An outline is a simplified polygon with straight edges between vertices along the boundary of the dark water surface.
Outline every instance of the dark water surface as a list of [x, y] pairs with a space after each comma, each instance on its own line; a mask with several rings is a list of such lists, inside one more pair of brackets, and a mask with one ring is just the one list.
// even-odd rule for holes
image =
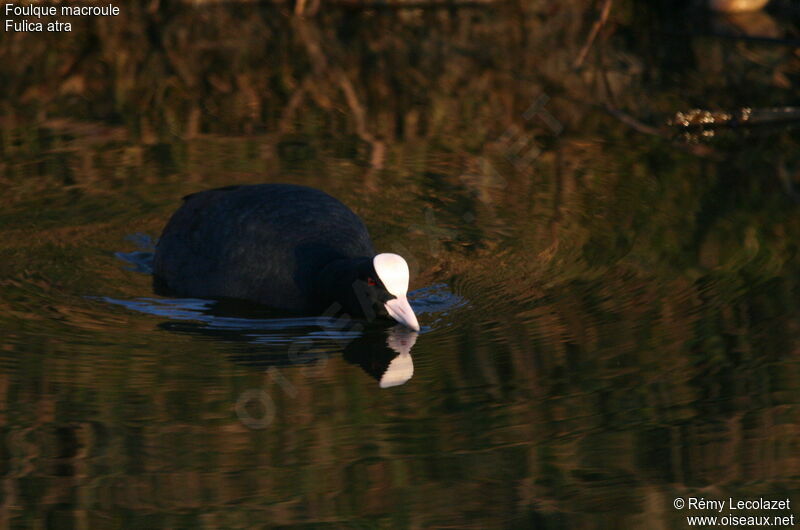
[[[4, 33], [0, 42], [0, 521], [1, 527], [140, 527], [233, 528], [287, 526], [418, 528], [687, 528], [686, 515], [729, 515], [674, 507], [675, 498], [800, 500], [800, 133], [792, 122], [684, 133], [664, 124], [678, 111], [800, 106], [800, 13], [791, 2], [774, 1], [768, 11], [737, 17], [714, 17], [688, 2], [615, 2], [609, 19], [578, 69], [575, 65], [597, 14], [582, 2], [503, 3], [484, 8], [372, 9], [326, 5], [310, 19], [291, 17], [288, 8], [257, 3], [162, 3], [126, 3], [119, 18], [76, 19], [72, 33]], [[183, 195], [211, 187], [252, 182], [290, 182], [322, 188], [352, 207], [366, 221], [378, 250], [404, 254], [412, 269], [412, 301], [423, 329], [418, 333], [327, 317], [300, 317], [204, 300], [174, 300], [153, 295], [148, 262], [153, 242]], [[792, 509], [739, 512], [735, 515], [800, 516]]]

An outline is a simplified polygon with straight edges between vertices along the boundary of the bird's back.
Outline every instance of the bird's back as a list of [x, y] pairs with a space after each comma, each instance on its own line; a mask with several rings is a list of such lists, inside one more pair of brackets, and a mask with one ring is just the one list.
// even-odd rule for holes
[[184, 198], [184, 203], [167, 224], [158, 243], [154, 263], [154, 274], [160, 290], [181, 296], [236, 298], [250, 300], [277, 308], [296, 311], [312, 311], [320, 309], [313, 287], [314, 275], [333, 259], [372, 256], [374, 252], [367, 230], [360, 218], [346, 206], [326, 193], [312, 188], [281, 183], [221, 188], [197, 193]]

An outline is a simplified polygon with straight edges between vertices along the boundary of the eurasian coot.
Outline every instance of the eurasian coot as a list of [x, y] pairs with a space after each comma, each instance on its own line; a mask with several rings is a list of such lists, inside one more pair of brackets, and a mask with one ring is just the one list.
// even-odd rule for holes
[[241, 299], [251, 301], [277, 309], [310, 314], [336, 313], [338, 309], [356, 317], [373, 318], [392, 318], [414, 330], [419, 330], [418, 321], [406, 297], [409, 279], [408, 265], [400, 255], [388, 253], [375, 254], [367, 229], [359, 217], [338, 200], [319, 190], [302, 186], [283, 184], [262, 184], [224, 187], [188, 195], [167, 224], [157, 244], [154, 261], [154, 280], [157, 292], [185, 297]]

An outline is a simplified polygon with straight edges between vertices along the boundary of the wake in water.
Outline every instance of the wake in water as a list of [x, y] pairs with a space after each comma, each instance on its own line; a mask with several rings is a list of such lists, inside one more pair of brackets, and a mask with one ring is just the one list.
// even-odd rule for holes
[[[409, 293], [409, 300], [416, 314], [436, 317], [418, 333], [399, 325], [388, 327], [351, 319], [322, 316], [291, 316], [251, 304], [207, 299], [143, 297], [127, 300], [108, 297], [93, 298], [134, 311], [169, 319], [158, 326], [163, 329], [238, 344], [240, 352], [232, 360], [238, 363], [257, 366], [284, 366], [314, 362], [340, 352], [347, 361], [360, 366], [379, 381], [381, 387], [395, 386], [406, 382], [414, 372], [410, 352], [419, 335], [450, 324], [447, 317], [453, 310], [466, 305], [465, 300], [449, 291], [445, 284], [435, 284]], [[135, 234], [128, 237], [140, 250], [130, 252], [116, 252], [115, 256], [127, 265], [126, 270], [151, 275], [155, 243], [146, 234]]]
[[149, 235], [141, 233], [137, 233], [128, 236], [126, 238], [140, 248], [140, 250], [131, 252], [114, 252], [115, 257], [130, 265], [125, 269], [132, 271], [151, 275], [153, 271], [153, 260], [155, 248], [155, 243]]

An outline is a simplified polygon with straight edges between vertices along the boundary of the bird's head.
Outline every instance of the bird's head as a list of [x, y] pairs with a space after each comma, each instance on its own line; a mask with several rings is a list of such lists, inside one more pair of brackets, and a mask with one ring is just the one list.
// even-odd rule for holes
[[406, 260], [397, 254], [389, 253], [377, 254], [371, 261], [365, 262], [359, 269], [353, 288], [354, 292], [359, 303], [368, 317], [373, 315], [393, 319], [414, 331], [419, 331], [420, 327], [415, 314], [407, 298], [407, 293], [409, 282], [409, 268]]

